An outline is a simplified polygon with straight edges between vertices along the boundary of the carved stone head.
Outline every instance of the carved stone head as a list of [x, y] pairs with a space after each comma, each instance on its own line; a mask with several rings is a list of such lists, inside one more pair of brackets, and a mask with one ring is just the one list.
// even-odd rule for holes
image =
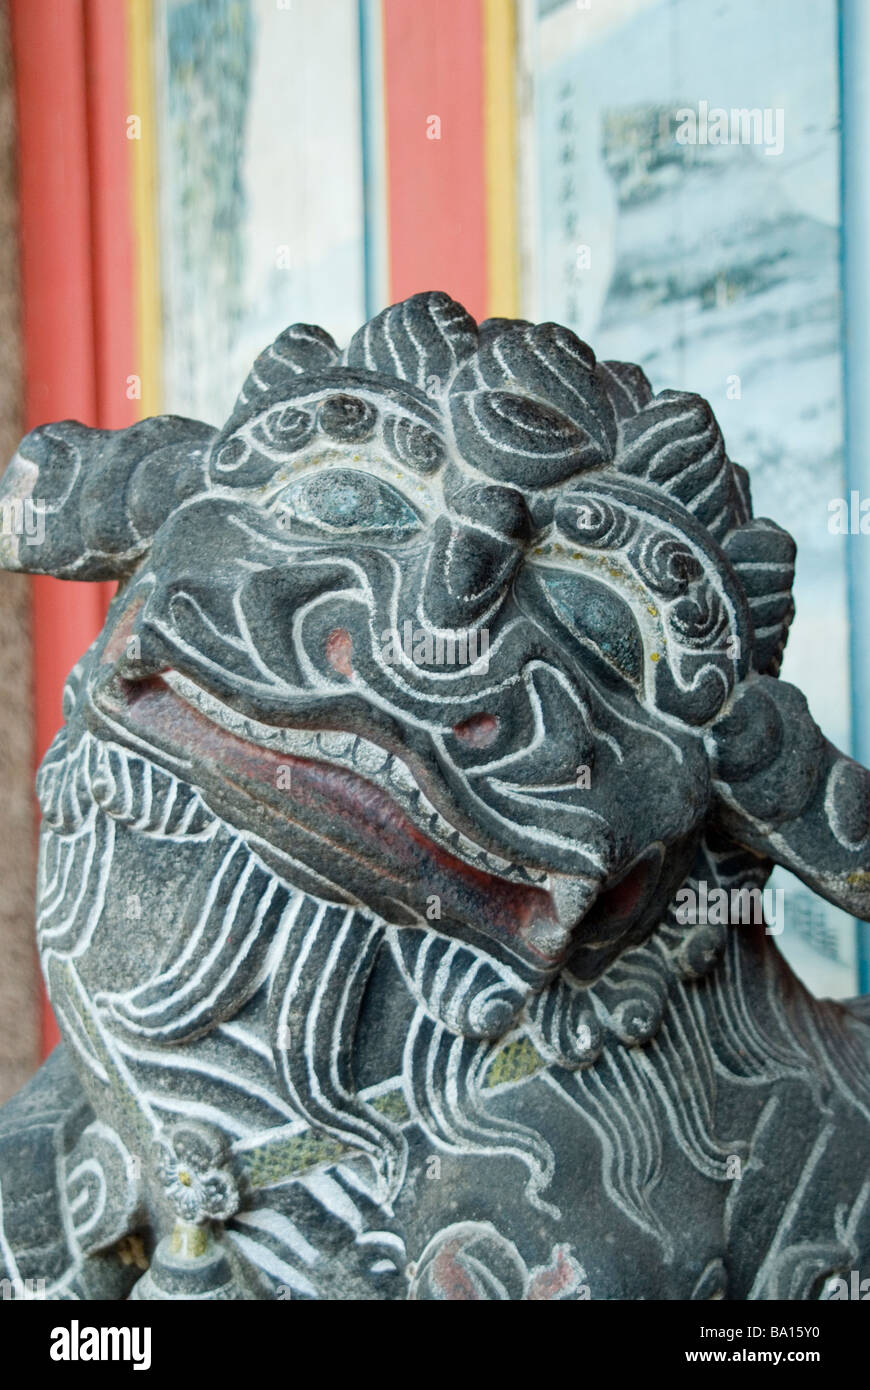
[[[696, 394], [653, 390], [638, 366], [602, 361], [567, 328], [496, 319], [479, 324], [445, 294], [428, 293], [392, 307], [361, 328], [343, 354], [322, 328], [293, 325], [258, 357], [223, 428], [162, 416], [114, 433], [65, 421], [28, 434], [5, 475], [0, 498], [34, 498], [45, 506], [45, 539], [5, 538], [4, 566], [73, 579], [120, 581], [104, 632], [70, 677], [63, 729], [39, 773], [44, 822], [40, 907], [40, 951], [60, 1025], [96, 1095], [103, 1070], [117, 1092], [151, 1095], [162, 1048], [186, 1054], [247, 1010], [271, 1064], [282, 1106], [375, 1159], [387, 1193], [399, 1190], [405, 1162], [398, 1124], [361, 1097], [354, 1042], [376, 958], [388, 957], [419, 1024], [484, 1050], [518, 1029], [548, 1064], [571, 1069], [593, 1064], [609, 1037], [640, 1044], [658, 1029], [671, 975], [701, 977], [722, 954], [727, 925], [680, 920], [673, 902], [687, 882], [757, 890], [779, 862], [832, 902], [870, 919], [869, 774], [825, 742], [798, 691], [776, 679], [791, 617], [794, 541], [772, 521], [753, 518], [746, 471], [729, 460], [711, 408]], [[627, 964], [652, 940], [658, 965], [625, 981]], [[199, 1102], [221, 1131], [222, 1103], [203, 1093]], [[430, 1097], [427, 1122], [450, 1131]]]

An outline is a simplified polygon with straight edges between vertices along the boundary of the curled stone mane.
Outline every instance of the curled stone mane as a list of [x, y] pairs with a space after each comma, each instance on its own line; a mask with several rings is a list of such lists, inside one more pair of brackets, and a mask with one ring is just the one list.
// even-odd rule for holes
[[[757, 917], [748, 926], [733, 905], [754, 907], [775, 863], [848, 912], [870, 918], [870, 775], [826, 742], [798, 691], [778, 678], [791, 620], [795, 543], [774, 521], [753, 517], [747, 471], [730, 460], [712, 410], [697, 394], [653, 390], [638, 365], [602, 360], [566, 327], [493, 318], [479, 324], [443, 292], [397, 303], [363, 326], [342, 353], [322, 327], [292, 325], [258, 356], [222, 429], [166, 415], [114, 432], [63, 421], [29, 433], [2, 479], [0, 501], [41, 500], [46, 535], [0, 537], [5, 568], [120, 584], [103, 633], [69, 677], [62, 727], [38, 774], [42, 813], [38, 929], [42, 965], [65, 1042], [66, 1085], [85, 1108], [75, 1158], [102, 1168], [148, 1153], [148, 1182], [116, 1181], [114, 1204], [58, 1272], [58, 1288], [87, 1289], [88, 1257], [147, 1216], [158, 1250], [134, 1297], [178, 1296], [165, 1234], [178, 1219], [224, 1232], [201, 1277], [210, 1297], [258, 1297], [280, 1277], [301, 1297], [368, 1296], [375, 1270], [406, 1278], [395, 1250], [422, 1252], [409, 1295], [442, 1297], [490, 1260], [494, 1288], [577, 1291], [583, 1268], [564, 1244], [520, 1254], [527, 1206], [556, 1238], [580, 1208], [563, 1164], [579, 1132], [601, 1196], [670, 1269], [682, 1259], [662, 1193], [675, 1163], [717, 1195], [737, 1165], [766, 1152], [787, 1089], [870, 1119], [870, 1071], [862, 1006], [820, 1005], [794, 982]], [[807, 1266], [781, 1242], [732, 1276], [713, 1254], [681, 1296], [804, 1296], [856, 1245], [863, 1209], [852, 1195]], [[419, 1192], [426, 1145], [455, 1165], [456, 1182], [491, 1214], [452, 1222]], [[473, 1162], [484, 1158], [508, 1193], [501, 1234]], [[351, 1204], [353, 1258], [328, 1223], [346, 1221]], [[716, 896], [729, 907], [719, 914], [696, 909]]]

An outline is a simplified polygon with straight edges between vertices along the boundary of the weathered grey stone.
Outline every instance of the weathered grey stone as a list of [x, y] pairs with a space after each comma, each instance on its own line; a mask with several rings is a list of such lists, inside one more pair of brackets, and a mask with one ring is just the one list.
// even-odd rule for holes
[[870, 776], [824, 740], [799, 692], [777, 678], [792, 611], [793, 541], [771, 521], [752, 519], [747, 474], [729, 461], [710, 406], [694, 395], [653, 392], [637, 366], [602, 362], [566, 328], [494, 320], [479, 326], [443, 293], [397, 304], [359, 331], [344, 357], [321, 328], [293, 326], [259, 357], [223, 430], [163, 416], [118, 434], [49, 424], [23, 440], [0, 494], [45, 502], [45, 539], [6, 538], [5, 567], [121, 583], [102, 635], [69, 677], [63, 727], [38, 774], [43, 820], [37, 924], [42, 964], [65, 1044], [0, 1116], [0, 1177], [9, 1278], [45, 1278], [50, 1298], [815, 1298], [829, 1276], [870, 1262], [870, 1204], [863, 1164], [870, 1132], [868, 1001], [849, 1006], [811, 999], [781, 959], [756, 909], [773, 862], [847, 910], [870, 919]]

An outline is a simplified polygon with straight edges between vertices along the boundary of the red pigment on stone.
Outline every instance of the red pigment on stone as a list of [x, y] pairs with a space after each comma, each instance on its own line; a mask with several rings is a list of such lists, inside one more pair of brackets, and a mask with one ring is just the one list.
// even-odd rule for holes
[[453, 734], [464, 743], [472, 747], [488, 747], [494, 740], [498, 730], [498, 721], [497, 717], [488, 713], [481, 713], [470, 717], [453, 726]]
[[328, 663], [340, 674], [350, 679], [353, 675], [351, 662], [352, 654], [352, 639], [348, 631], [342, 628], [336, 628], [330, 632], [326, 640], [325, 653]]

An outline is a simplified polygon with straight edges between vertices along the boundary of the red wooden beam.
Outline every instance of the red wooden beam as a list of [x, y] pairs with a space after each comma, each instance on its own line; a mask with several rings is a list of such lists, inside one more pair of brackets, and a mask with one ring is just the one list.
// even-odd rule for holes
[[[91, 425], [130, 424], [136, 415], [120, 384], [133, 369], [131, 219], [125, 116], [126, 60], [124, 26], [126, 6], [116, 0], [9, 0], [17, 102], [23, 342], [25, 362], [24, 418], [27, 430], [47, 421], [74, 418]], [[36, 577], [33, 586], [35, 754], [38, 763], [60, 724], [61, 697], [65, 676], [100, 630], [108, 594], [106, 587]], [[46, 1007], [43, 1030], [45, 1051], [58, 1039], [53, 1017]]]
[[132, 219], [131, 141], [128, 137], [128, 119], [136, 114], [130, 111], [127, 65], [127, 5], [116, 0], [85, 0], [88, 139], [91, 226], [95, 380], [98, 423], [103, 428], [125, 428], [138, 419], [137, 397], [129, 394], [128, 383], [136, 369], [133, 287], [134, 269], [134, 237]]
[[446, 290], [478, 318], [485, 316], [487, 296], [486, 250], [487, 246], [484, 129], [483, 0], [442, 0], [426, 5], [417, 0], [384, 0], [383, 15], [390, 271], [390, 294], [394, 301], [426, 289]]

